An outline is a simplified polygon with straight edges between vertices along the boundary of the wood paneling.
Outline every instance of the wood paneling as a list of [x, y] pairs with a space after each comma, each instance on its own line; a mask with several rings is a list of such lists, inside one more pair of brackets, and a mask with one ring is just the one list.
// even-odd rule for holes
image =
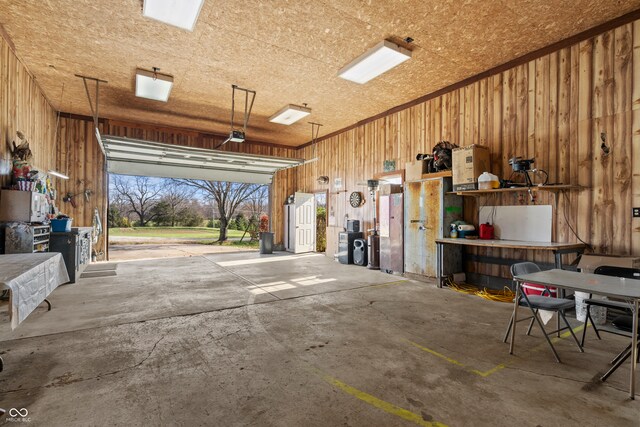
[[[640, 220], [631, 218], [631, 206], [640, 206], [640, 23], [636, 21], [606, 32], [444, 94], [320, 141], [315, 148], [307, 146], [301, 149], [304, 158], [320, 157], [317, 168], [298, 171], [298, 181], [307, 191], [326, 189], [315, 185], [315, 176], [328, 175], [332, 184], [335, 177], [342, 177], [347, 192], [363, 190], [356, 183], [383, 171], [383, 159], [396, 159], [400, 166], [444, 139], [463, 146], [479, 143], [489, 146], [492, 154], [492, 171], [507, 179], [512, 172], [507, 160], [513, 156], [536, 157], [535, 167], [549, 172], [549, 181], [586, 186], [587, 190], [560, 195], [554, 217], [553, 234], [557, 242], [577, 242], [570, 226], [599, 253], [640, 256]], [[345, 197], [337, 195], [331, 186], [330, 206], [340, 223], [344, 214], [365, 220], [364, 229], [372, 227], [372, 205], [367, 204], [357, 209], [350, 208]], [[490, 203], [512, 204], [529, 203], [528, 198], [513, 194], [465, 200], [466, 219], [477, 223], [477, 205]], [[516, 254], [503, 252], [503, 256], [549, 261], [548, 256], [522, 251]], [[542, 192], [537, 195], [537, 204], [554, 204], [554, 195]], [[483, 273], [497, 274], [497, 267], [469, 266]], [[610, 153], [606, 156], [601, 149], [601, 134], [605, 134]], [[350, 153], [356, 153], [356, 165], [348, 164]], [[482, 254], [499, 255], [499, 250]], [[501, 268], [500, 274], [507, 275], [507, 268]]]
[[33, 163], [36, 168], [45, 171], [54, 166], [55, 160], [50, 154], [54, 144], [55, 122], [56, 118], [55, 111], [51, 107], [33, 78], [19, 59], [14, 53], [9, 44], [4, 38], [0, 37], [0, 186], [9, 185], [11, 178], [10, 170], [11, 166], [9, 145], [16, 137], [16, 131], [22, 131], [30, 143], [30, 148], [34, 155]]

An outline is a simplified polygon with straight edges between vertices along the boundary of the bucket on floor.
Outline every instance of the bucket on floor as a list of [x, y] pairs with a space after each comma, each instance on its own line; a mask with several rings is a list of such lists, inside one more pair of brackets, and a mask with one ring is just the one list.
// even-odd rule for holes
[[[590, 294], [588, 293], [575, 291], [575, 295], [576, 317], [578, 321], [582, 322], [586, 322], [587, 305], [585, 301], [587, 299], [589, 299]], [[596, 325], [604, 325], [606, 322], [607, 312], [606, 307], [595, 306], [591, 306], [590, 311], [591, 317]]]

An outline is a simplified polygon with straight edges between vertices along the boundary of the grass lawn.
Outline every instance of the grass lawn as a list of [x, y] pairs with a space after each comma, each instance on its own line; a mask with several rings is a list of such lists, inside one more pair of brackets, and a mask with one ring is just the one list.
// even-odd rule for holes
[[[219, 235], [219, 229], [215, 228], [199, 227], [134, 227], [130, 228], [110, 228], [109, 231], [110, 236], [145, 237], [170, 238], [201, 239], [217, 239]], [[227, 230], [227, 237], [235, 237], [239, 238], [243, 235], [244, 231], [236, 230]], [[250, 239], [248, 232], [244, 239]]]

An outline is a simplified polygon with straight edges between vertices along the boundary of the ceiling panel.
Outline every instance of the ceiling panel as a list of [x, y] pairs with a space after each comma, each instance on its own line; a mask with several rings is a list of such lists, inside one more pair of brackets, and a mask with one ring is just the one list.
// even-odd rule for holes
[[[0, 22], [14, 43], [18, 53], [57, 109], [77, 114], [91, 115], [81, 82], [74, 74], [90, 75], [110, 81], [101, 91], [100, 116], [224, 134], [229, 132], [232, 83], [258, 91], [247, 133], [247, 139], [295, 146], [310, 141], [310, 121], [323, 123], [322, 134], [329, 133], [441, 88], [640, 8], [640, 0], [586, 0], [542, 2], [535, 0], [441, 0], [437, 1], [331, 0], [310, 2], [268, 1], [206, 1], [193, 33], [142, 17], [142, 0], [103, 0], [99, 2], [71, 0], [0, 0]], [[384, 38], [401, 39], [408, 36], [414, 38], [412, 59], [363, 86], [337, 78], [338, 70]], [[155, 66], [174, 77], [174, 87], [168, 104], [134, 97], [134, 75], [136, 67], [149, 68]], [[288, 103], [307, 103], [313, 112], [307, 119], [288, 127], [267, 122], [270, 116]], [[64, 97], [59, 98], [64, 83]]]

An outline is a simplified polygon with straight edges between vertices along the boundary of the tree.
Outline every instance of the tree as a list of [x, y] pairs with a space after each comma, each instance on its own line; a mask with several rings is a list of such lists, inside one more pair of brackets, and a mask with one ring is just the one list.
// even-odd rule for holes
[[149, 177], [126, 177], [115, 175], [112, 176], [113, 188], [117, 194], [128, 208], [128, 213], [133, 213], [138, 217], [140, 226], [146, 226], [148, 222], [153, 220], [156, 216], [152, 211], [153, 206], [157, 203], [161, 189], [154, 185]]
[[167, 207], [170, 220], [170, 224], [172, 227], [177, 225], [179, 221], [179, 217], [178, 213], [186, 207], [189, 201], [193, 200], [195, 191], [191, 188], [183, 185], [177, 180], [173, 179], [165, 179], [163, 183], [163, 187], [161, 201], [165, 203]]
[[151, 213], [154, 219], [155, 226], [175, 226], [175, 215], [173, 215], [171, 211], [171, 207], [167, 201], [160, 199], [151, 209]]
[[119, 210], [116, 206], [112, 205], [110, 205], [108, 209], [108, 216], [107, 214], [108, 222], [108, 228], [111, 228], [122, 227], [123, 219]]
[[204, 218], [200, 211], [200, 205], [195, 201], [186, 205], [180, 209], [177, 214], [180, 224], [184, 226], [191, 227], [197, 227], [202, 225]]
[[219, 214], [220, 226], [220, 232], [218, 241], [227, 241], [227, 228], [236, 211], [242, 203], [248, 200], [261, 186], [255, 184], [237, 183], [184, 179], [178, 181], [183, 185], [196, 189], [210, 196], [215, 202]]
[[258, 187], [254, 193], [243, 203], [242, 210], [246, 213], [248, 217], [260, 217], [260, 215], [267, 213], [269, 197], [268, 192], [268, 186], [264, 185]]

